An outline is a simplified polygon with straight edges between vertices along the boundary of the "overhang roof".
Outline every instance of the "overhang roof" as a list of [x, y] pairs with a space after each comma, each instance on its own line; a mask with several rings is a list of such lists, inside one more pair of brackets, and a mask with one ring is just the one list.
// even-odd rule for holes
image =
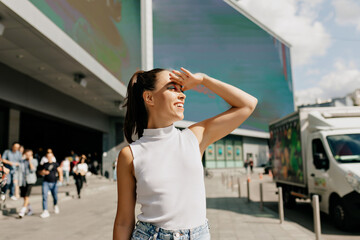
[[[69, 95], [78, 100], [108, 115], [115, 116], [124, 116], [124, 111], [119, 109], [119, 103], [124, 100], [125, 86], [113, 76], [98, 63], [93, 64], [102, 71], [95, 69], [89, 69], [89, 66], [85, 67], [74, 55], [82, 55], [82, 59], [87, 56], [92, 61], [94, 61], [91, 57], [86, 55], [85, 51], [72, 40], [72, 45], [77, 45], [79, 49], [72, 55], [69, 54], [28, 22], [21, 17], [8, 7], [8, 1], [0, 0], [0, 23], [4, 25], [5, 29], [3, 34], [0, 38], [0, 61], [9, 66], [65, 94]], [[85, 88], [74, 81], [74, 73], [80, 73], [84, 75], [88, 85]], [[109, 76], [105, 79], [98, 75]], [[65, 40], [70, 41], [70, 38]]]

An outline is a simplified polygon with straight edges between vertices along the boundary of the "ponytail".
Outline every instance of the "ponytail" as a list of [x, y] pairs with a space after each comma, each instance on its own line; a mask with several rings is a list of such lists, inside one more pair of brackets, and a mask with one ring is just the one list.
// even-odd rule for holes
[[132, 138], [132, 134], [137, 134], [139, 138], [143, 136], [144, 129], [148, 128], [147, 127], [148, 121], [148, 115], [143, 98], [143, 92], [147, 90], [154, 91], [157, 78], [157, 73], [165, 70], [157, 68], [149, 71], [139, 71], [135, 72], [131, 78], [127, 88], [127, 95], [125, 99], [124, 107], [127, 107], [124, 125], [124, 132], [126, 140], [130, 143], [135, 142]]

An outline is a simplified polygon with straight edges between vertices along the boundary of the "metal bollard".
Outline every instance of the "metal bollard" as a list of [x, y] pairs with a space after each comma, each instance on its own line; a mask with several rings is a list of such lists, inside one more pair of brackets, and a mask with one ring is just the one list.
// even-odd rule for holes
[[231, 190], [234, 191], [234, 178], [235, 177], [231, 176]]
[[313, 195], [312, 198], [313, 209], [314, 225], [314, 231], [316, 236], [316, 240], [320, 240], [321, 238], [321, 226], [320, 215], [319, 200], [319, 196], [317, 195]]
[[248, 202], [250, 202], [250, 178], [248, 178], [247, 181], [247, 192]]
[[260, 210], [264, 211], [263, 210], [264, 203], [263, 200], [263, 183], [260, 183]]
[[232, 183], [231, 178], [229, 175], [228, 186], [226, 187], [231, 188]]
[[240, 177], [237, 178], [238, 188], [238, 193], [240, 199], [241, 197], [241, 184]]
[[279, 215], [280, 223], [283, 223], [284, 221], [284, 211], [283, 206], [282, 187], [278, 187], [278, 201], [279, 207], [278, 205], [279, 211]]

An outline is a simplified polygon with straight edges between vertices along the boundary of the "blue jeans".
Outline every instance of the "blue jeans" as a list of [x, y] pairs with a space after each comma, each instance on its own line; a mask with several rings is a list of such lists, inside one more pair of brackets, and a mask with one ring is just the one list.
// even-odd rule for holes
[[134, 230], [133, 229], [131, 240], [156, 240], [154, 239], [161, 240], [190, 240], [188, 239], [195, 240], [210, 240], [210, 234], [209, 229], [208, 222], [198, 227], [190, 229], [172, 230], [168, 230], [161, 228], [159, 228], [152, 224], [140, 221], [138, 221]]
[[15, 176], [14, 170], [11, 170], [7, 177], [7, 182], [3, 189], [3, 191], [5, 194], [8, 188], [9, 190], [9, 195], [10, 197], [14, 196], [15, 189], [14, 178], [14, 174]]
[[47, 210], [48, 208], [47, 204], [48, 192], [50, 189], [53, 198], [54, 204], [54, 206], [57, 205], [57, 200], [58, 202], [57, 195], [58, 187], [56, 182], [51, 182], [43, 181], [42, 186], [42, 190], [43, 206], [43, 210]]

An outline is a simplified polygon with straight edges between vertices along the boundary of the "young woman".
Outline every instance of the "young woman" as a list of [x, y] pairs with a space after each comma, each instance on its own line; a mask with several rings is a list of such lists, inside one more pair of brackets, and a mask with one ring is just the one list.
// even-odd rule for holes
[[[206, 217], [206, 199], [202, 164], [201, 159], [205, 150], [210, 144], [227, 135], [240, 125], [251, 115], [257, 104], [257, 99], [237, 88], [201, 73], [194, 74], [181, 67], [181, 71], [160, 69], [155, 69], [146, 72], [140, 71], [135, 73], [129, 83], [125, 105], [127, 109], [124, 127], [125, 137], [130, 144], [121, 150], [118, 157], [117, 172], [118, 202], [113, 234], [113, 240], [134, 239], [211, 239]], [[185, 91], [191, 89], [200, 83], [215, 93], [232, 106], [229, 110], [213, 117], [192, 125], [182, 131], [176, 129], [172, 123], [184, 119]], [[141, 206], [141, 214], [137, 216], [138, 220], [135, 226], [135, 215], [134, 211], [136, 200]], [[137, 135], [139, 140], [133, 141], [133, 135]]]
[[84, 155], [82, 155], [80, 159], [80, 161], [76, 166], [75, 164], [74, 170], [73, 168], [75, 182], [79, 200], [81, 197], [81, 195], [80, 195], [84, 180], [85, 176], [88, 171], [88, 166], [86, 162], [86, 156]]
[[19, 172], [19, 180], [20, 194], [24, 199], [24, 203], [19, 213], [19, 217], [21, 218], [25, 216], [26, 210], [28, 210], [27, 215], [32, 215], [32, 209], [30, 204], [29, 199], [31, 192], [32, 187], [36, 182], [37, 180], [36, 171], [38, 164], [38, 160], [33, 158], [33, 151], [29, 149], [25, 149], [27, 150], [24, 150], [24, 158], [20, 161]]

